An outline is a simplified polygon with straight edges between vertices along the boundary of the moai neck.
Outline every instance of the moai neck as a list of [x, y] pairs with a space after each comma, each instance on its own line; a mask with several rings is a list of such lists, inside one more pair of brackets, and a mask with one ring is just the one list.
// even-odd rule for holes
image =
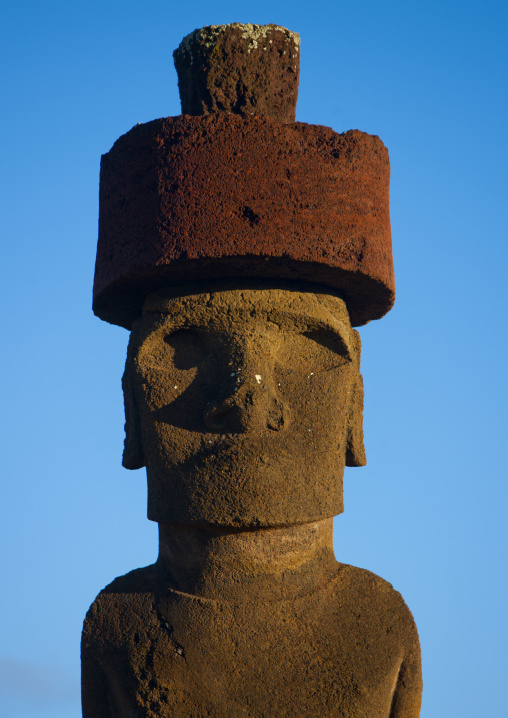
[[231, 601], [261, 599], [290, 599], [302, 594], [310, 593], [328, 582], [336, 572], [337, 565], [333, 551], [333, 518], [287, 527], [254, 529], [202, 528], [169, 524], [159, 524], [159, 554], [158, 565], [164, 578], [174, 590], [203, 598]]

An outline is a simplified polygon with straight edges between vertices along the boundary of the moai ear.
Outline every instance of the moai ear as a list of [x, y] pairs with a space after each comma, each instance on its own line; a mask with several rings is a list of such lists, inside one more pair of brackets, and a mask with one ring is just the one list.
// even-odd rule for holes
[[363, 397], [364, 397], [362, 376], [358, 373], [358, 377], [355, 383], [352, 392], [352, 397], [348, 419], [347, 430], [346, 466], [353, 467], [366, 466], [366, 457], [363, 438]]
[[360, 366], [361, 344], [360, 336], [357, 331], [353, 330], [355, 349], [354, 363], [356, 366], [356, 376], [352, 390], [347, 426], [346, 466], [353, 467], [366, 466], [366, 457], [363, 436], [363, 411], [364, 395], [363, 380], [360, 371]]
[[122, 384], [124, 396], [125, 418], [125, 437], [122, 464], [126, 469], [135, 470], [146, 466], [143, 449], [140, 418], [132, 382], [128, 357], [126, 368], [122, 380]]

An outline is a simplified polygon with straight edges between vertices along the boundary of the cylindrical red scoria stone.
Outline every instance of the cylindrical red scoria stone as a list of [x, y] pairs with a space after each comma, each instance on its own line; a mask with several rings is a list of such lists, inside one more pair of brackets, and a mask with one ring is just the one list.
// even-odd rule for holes
[[119, 139], [101, 161], [99, 235], [94, 288], [94, 312], [104, 320], [129, 328], [140, 312], [146, 295], [159, 288], [201, 280], [240, 279], [298, 280], [321, 284], [338, 292], [345, 299], [354, 326], [382, 317], [394, 305], [394, 283], [389, 212], [389, 162], [387, 150], [379, 138], [354, 130], [339, 134], [326, 127], [301, 123], [283, 124], [267, 117], [214, 113], [209, 115], [168, 117], [137, 126]]
[[300, 36], [285, 28], [274, 25], [258, 25], [234, 23], [228, 25], [203, 27], [186, 36], [173, 54], [176, 67], [183, 114], [198, 115], [221, 111], [269, 116], [281, 122], [294, 122], [298, 92], [300, 49]]

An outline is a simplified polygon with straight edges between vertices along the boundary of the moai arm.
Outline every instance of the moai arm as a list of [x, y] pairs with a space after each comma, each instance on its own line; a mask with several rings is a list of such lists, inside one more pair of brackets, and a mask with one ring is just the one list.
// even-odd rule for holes
[[[419, 718], [420, 712], [422, 693], [421, 657], [418, 637], [414, 636], [413, 643], [402, 663], [398, 674], [390, 712], [389, 718]], [[414, 632], [416, 635], [416, 628]]]
[[[111, 642], [108, 627], [101, 619], [101, 607], [105, 592], [101, 592], [89, 611], [85, 620], [81, 646], [81, 673], [83, 718], [116, 718], [117, 715], [128, 716], [132, 713], [126, 705], [120, 715], [114, 707], [126, 703], [121, 699], [122, 689], [114, 691], [120, 675], [123, 679], [129, 673], [121, 670], [121, 659], [116, 658], [116, 681], [114, 672], [109, 678], [104, 671], [104, 658], [109, 653], [114, 654], [114, 647], [106, 645]], [[112, 694], [116, 692], [120, 694], [115, 701]], [[115, 616], [112, 610], [111, 617], [115, 623]]]
[[396, 593], [401, 605], [400, 614], [404, 619], [403, 626], [403, 634], [405, 642], [405, 653], [398, 673], [393, 695], [389, 718], [419, 718], [422, 698], [422, 684], [421, 653], [418, 632], [412, 615], [399, 593]]
[[170, 644], [160, 639], [161, 626], [153, 606], [154, 584], [154, 571], [153, 566], [133, 571], [125, 576], [117, 578], [99, 594], [89, 610], [85, 619], [81, 644], [83, 718], [139, 718], [145, 713], [139, 713], [144, 696], [140, 682], [147, 677], [143, 671], [149, 667], [152, 647], [157, 640], [166, 656], [170, 653]]
[[111, 703], [108, 697], [108, 689], [106, 680], [103, 673], [94, 660], [86, 655], [82, 655], [81, 662], [82, 704], [83, 718], [114, 718], [110, 708]]

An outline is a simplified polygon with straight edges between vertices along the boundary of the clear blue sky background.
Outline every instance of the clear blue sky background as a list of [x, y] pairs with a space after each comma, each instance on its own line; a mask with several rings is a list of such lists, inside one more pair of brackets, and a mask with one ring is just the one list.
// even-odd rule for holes
[[244, 11], [237, 2], [189, 2], [113, 0], [78, 2], [20, 0], [3, 8], [1, 19], [1, 212], [3, 349], [0, 355], [2, 378], [2, 496], [1, 500], [2, 564], [0, 659], [0, 715], [12, 718], [79, 718], [79, 642], [83, 616], [97, 592], [115, 576], [155, 560], [157, 527], [146, 520], [145, 471], [129, 472], [120, 468], [124, 418], [120, 383], [128, 332], [97, 320], [90, 309], [97, 231], [99, 160], [118, 137], [139, 122], [181, 113], [171, 51], [196, 27], [233, 21], [282, 24], [302, 35], [299, 120], [329, 126], [340, 132], [354, 127], [380, 136], [389, 149], [392, 166], [392, 224], [398, 296], [390, 315], [361, 329], [366, 393], [365, 422], [368, 468], [346, 470], [344, 515], [336, 520], [335, 539], [337, 559], [373, 570], [394, 584], [412, 608], [421, 636], [425, 685], [422, 718], [506, 717], [507, 627], [506, 609], [507, 403], [506, 382], [507, 12], [501, 0], [402, 2], [261, 1]]

